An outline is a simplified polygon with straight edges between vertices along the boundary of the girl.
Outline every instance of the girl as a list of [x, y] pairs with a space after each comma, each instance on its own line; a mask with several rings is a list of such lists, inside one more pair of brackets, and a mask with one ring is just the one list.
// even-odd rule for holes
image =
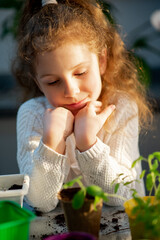
[[[143, 88], [137, 79], [137, 72], [131, 60], [131, 56], [126, 50], [119, 35], [106, 19], [99, 4], [94, 0], [41, 0], [27, 0], [20, 25], [18, 54], [15, 63], [15, 74], [19, 82], [26, 91], [26, 95], [31, 99], [22, 104], [18, 112], [17, 127], [18, 151], [17, 155], [20, 172], [30, 175], [30, 187], [27, 197], [29, 204], [45, 212], [53, 210], [58, 203], [57, 194], [62, 187], [63, 183], [79, 175], [83, 176], [84, 185], [94, 184], [99, 185], [106, 192], [113, 193], [115, 187], [110, 184], [121, 172], [126, 181], [130, 181], [138, 177], [141, 171], [140, 165], [135, 169], [131, 169], [132, 162], [139, 157], [138, 142], [139, 127], [145, 123], [150, 112], [146, 104]], [[130, 199], [131, 194], [127, 187], [121, 186], [118, 194]], [[133, 182], [130, 188], [136, 188], [139, 193], [144, 195], [143, 183], [137, 185]], [[107, 203], [111, 205], [118, 205], [122, 204], [121, 200], [114, 198]]]

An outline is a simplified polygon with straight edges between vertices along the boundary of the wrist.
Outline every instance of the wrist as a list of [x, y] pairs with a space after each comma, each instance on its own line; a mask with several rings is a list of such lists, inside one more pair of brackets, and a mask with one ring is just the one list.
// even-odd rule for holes
[[47, 146], [55, 151], [60, 154], [64, 154], [66, 145], [65, 139], [64, 138], [58, 139], [58, 138], [56, 139], [43, 137], [42, 140], [45, 145], [47, 145]]
[[81, 139], [76, 141], [76, 148], [81, 152], [87, 151], [89, 149], [97, 142], [97, 138], [95, 137], [96, 138], [89, 139], [85, 139], [81, 138]]

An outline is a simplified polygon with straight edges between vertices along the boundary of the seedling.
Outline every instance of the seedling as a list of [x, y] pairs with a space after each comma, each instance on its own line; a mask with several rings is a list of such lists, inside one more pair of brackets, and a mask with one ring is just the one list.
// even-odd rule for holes
[[[145, 161], [148, 165], [148, 169], [147, 170], [143, 170], [140, 176], [140, 179], [143, 179], [145, 176], [145, 186], [149, 193], [149, 197], [154, 195], [154, 199], [148, 198], [147, 201], [140, 197], [134, 189], [129, 189], [133, 192], [132, 196], [136, 203], [136, 205], [132, 210], [131, 214], [135, 219], [134, 224], [136, 225], [143, 222], [145, 237], [149, 236], [146, 234], [148, 234], [154, 237], [159, 237], [160, 235], [159, 227], [160, 225], [160, 173], [158, 169], [160, 160], [160, 152], [154, 152], [147, 157], [149, 158], [145, 158], [141, 156], [131, 164], [133, 169], [137, 163], [141, 161]], [[115, 195], [117, 192], [120, 184], [118, 182], [115, 186]], [[123, 183], [125, 185], [129, 185], [132, 181], [130, 182]], [[122, 173], [121, 176], [123, 175]]]
[[96, 210], [96, 206], [101, 200], [101, 198], [104, 202], [108, 202], [108, 197], [118, 197], [124, 200], [125, 200], [124, 198], [115, 194], [109, 194], [104, 192], [101, 187], [100, 187], [96, 185], [92, 185], [85, 187], [82, 182], [82, 180], [81, 182], [82, 176], [80, 176], [76, 178], [63, 185], [63, 188], [66, 189], [71, 187], [75, 184], [77, 183], [79, 185], [80, 189], [74, 196], [72, 200], [72, 206], [74, 209], [78, 209], [82, 207], [86, 196], [87, 194], [93, 197], [94, 197], [94, 210]]

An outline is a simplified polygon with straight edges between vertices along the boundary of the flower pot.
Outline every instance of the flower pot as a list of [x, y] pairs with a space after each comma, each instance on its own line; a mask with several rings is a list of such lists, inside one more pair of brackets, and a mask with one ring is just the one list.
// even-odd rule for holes
[[28, 193], [29, 185], [29, 177], [28, 175], [18, 174], [15, 174], [11, 175], [1, 175], [0, 178], [0, 200], [7, 200], [14, 201], [21, 205], [21, 208], [23, 205], [23, 200], [24, 196]]
[[0, 201], [0, 239], [7, 240], [16, 240], [20, 239], [23, 240], [28, 240], [29, 238], [29, 227], [30, 221], [34, 219], [35, 217], [35, 215], [30, 211], [26, 209], [20, 207], [20, 205], [14, 202], [10, 201]]
[[70, 232], [72, 233], [67, 233], [56, 235], [55, 235], [45, 238], [45, 240], [76, 240], [74, 239], [79, 240], [96, 240], [96, 238], [92, 235], [88, 233], [80, 232]]
[[[129, 220], [130, 227], [132, 238], [133, 240], [136, 239], [145, 239], [160, 240], [160, 237], [153, 237], [152, 230], [149, 230], [147, 231], [144, 226], [144, 223], [142, 222], [135, 223], [136, 215], [134, 215], [132, 214], [132, 210], [137, 204], [135, 200], [134, 199], [130, 199], [124, 203], [125, 211], [127, 213]], [[151, 199], [151, 204], [155, 204], [155, 197], [153, 196], [146, 196], [141, 198], [145, 201], [149, 198]]]
[[66, 223], [69, 231], [72, 232], [78, 231], [79, 232], [86, 232], [92, 234], [98, 238], [99, 234], [100, 224], [101, 215], [102, 207], [103, 202], [102, 201], [96, 206], [97, 210], [95, 212], [93, 201], [94, 203], [94, 198], [90, 196], [86, 196], [83, 206], [79, 209], [73, 209], [72, 205], [72, 201], [73, 197], [78, 190], [79, 192], [79, 188], [71, 188], [67, 189], [64, 189], [59, 192], [58, 197], [61, 203], [64, 213]]

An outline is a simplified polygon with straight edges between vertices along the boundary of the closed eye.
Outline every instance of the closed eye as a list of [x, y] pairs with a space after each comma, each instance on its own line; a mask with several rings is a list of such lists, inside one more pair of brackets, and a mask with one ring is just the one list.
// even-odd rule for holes
[[59, 81], [60, 80], [55, 80], [57, 81], [49, 82], [48, 85], [53, 85], [58, 83]]
[[83, 72], [79, 73], [74, 74], [77, 76], [81, 76], [85, 74], [86, 74], [86, 72]]

